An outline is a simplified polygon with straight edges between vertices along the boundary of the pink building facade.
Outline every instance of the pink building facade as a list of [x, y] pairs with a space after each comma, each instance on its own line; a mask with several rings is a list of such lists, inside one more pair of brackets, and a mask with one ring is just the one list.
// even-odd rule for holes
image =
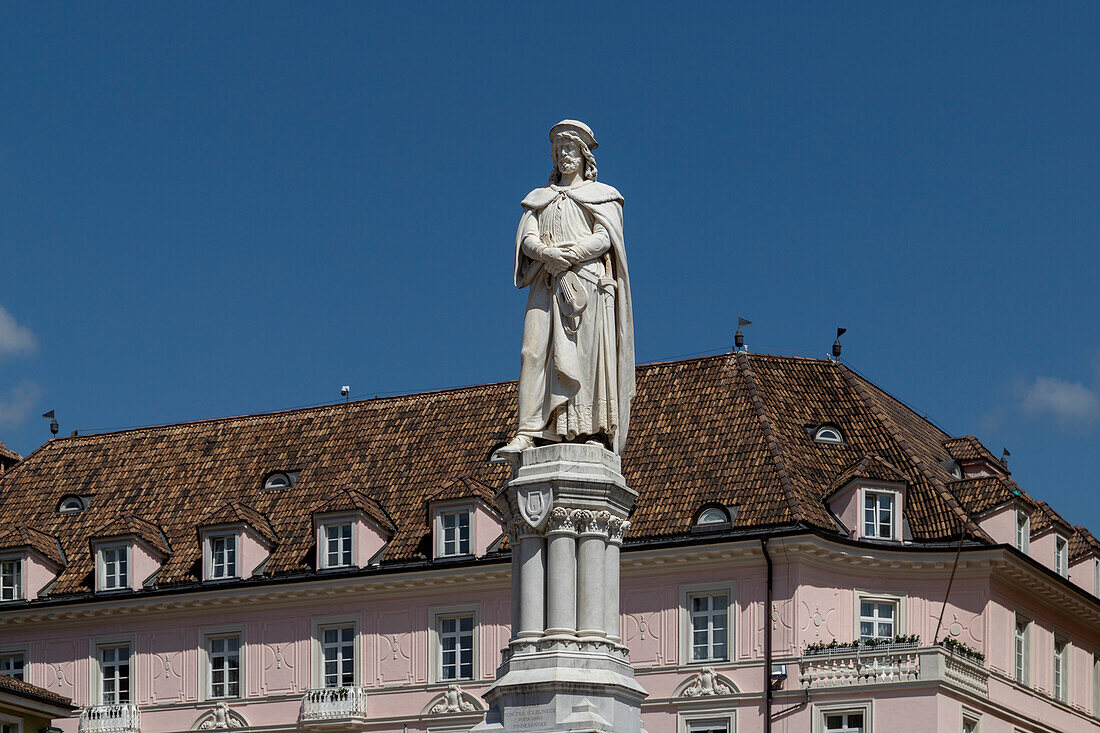
[[[830, 362], [739, 355], [640, 368], [637, 427], [623, 470], [640, 494], [621, 555], [620, 633], [647, 697], [641, 712], [648, 733], [975, 731], [986, 733], [1100, 731], [1100, 543], [1025, 493], [975, 439], [942, 436]], [[394, 413], [409, 421], [409, 403], [453, 401], [457, 425], [495, 424], [492, 387], [330, 408], [51, 441], [2, 478], [0, 554], [13, 595], [0, 605], [0, 670], [70, 699], [82, 715], [55, 722], [66, 733], [160, 733], [221, 729], [466, 732], [483, 717], [481, 694], [491, 684], [511, 634], [511, 562], [502, 522], [493, 502], [503, 477], [484, 461], [493, 443], [471, 438], [470, 459], [448, 455], [418, 434], [380, 448], [361, 436], [369, 424], [391, 441]], [[168, 471], [183, 484], [198, 455], [212, 456], [240, 476], [211, 475], [209, 486], [174, 495], [139, 476]], [[701, 404], [692, 435], [664, 441], [668, 422], [687, 422], [662, 403], [676, 383], [673, 404]], [[739, 391], [754, 386], [759, 400], [746, 396], [756, 426], [767, 425], [777, 440], [769, 444], [755, 428], [736, 428]], [[857, 408], [827, 411], [838, 398], [828, 385], [846, 385]], [[705, 397], [716, 378], [734, 395], [730, 406]], [[334, 468], [379, 476], [377, 483], [323, 473]], [[732, 422], [706, 435], [703, 419], [730, 414]]]

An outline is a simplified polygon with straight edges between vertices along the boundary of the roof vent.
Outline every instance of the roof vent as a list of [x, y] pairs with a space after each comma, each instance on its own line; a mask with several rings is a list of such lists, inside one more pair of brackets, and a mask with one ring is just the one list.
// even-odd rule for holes
[[265, 478], [263, 488], [266, 490], [278, 490], [288, 488], [294, 486], [297, 480], [299, 473], [298, 471], [277, 471], [270, 474]]
[[58, 504], [57, 512], [61, 514], [73, 514], [82, 512], [86, 507], [86, 503], [83, 498], [75, 495], [65, 495]]
[[831, 425], [822, 425], [813, 433], [813, 440], [818, 443], [829, 444], [843, 444], [844, 440], [843, 436], [839, 428]]

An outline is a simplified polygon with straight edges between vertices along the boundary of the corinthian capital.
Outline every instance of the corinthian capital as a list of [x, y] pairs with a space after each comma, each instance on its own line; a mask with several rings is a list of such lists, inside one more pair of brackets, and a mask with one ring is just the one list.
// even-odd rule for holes
[[577, 529], [575, 519], [576, 511], [571, 511], [563, 507], [557, 507], [552, 510], [547, 528], [548, 532], [565, 532], [576, 533]]

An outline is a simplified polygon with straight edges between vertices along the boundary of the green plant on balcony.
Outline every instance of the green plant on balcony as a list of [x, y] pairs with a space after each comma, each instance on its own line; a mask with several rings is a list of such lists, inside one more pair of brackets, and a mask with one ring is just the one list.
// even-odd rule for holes
[[969, 646], [952, 638], [948, 637], [940, 641], [940, 645], [946, 648], [952, 653], [979, 663], [984, 663], [985, 658], [984, 654]]
[[844, 651], [857, 652], [861, 650], [873, 650], [880, 647], [909, 646], [920, 646], [920, 635], [898, 635], [892, 638], [872, 638], [864, 641], [859, 640], [848, 642], [840, 642], [834, 639], [829, 642], [817, 642], [807, 645], [803, 651], [803, 655], [819, 655], [833, 653], [840, 653]]

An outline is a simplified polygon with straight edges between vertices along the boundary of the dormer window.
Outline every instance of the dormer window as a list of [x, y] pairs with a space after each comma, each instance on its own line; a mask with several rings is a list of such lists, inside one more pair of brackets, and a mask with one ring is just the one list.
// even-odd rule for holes
[[1017, 511], [1016, 516], [1016, 524], [1015, 545], [1016, 549], [1025, 554], [1029, 554], [1030, 544], [1030, 519], [1029, 515], [1021, 511]]
[[14, 601], [24, 599], [23, 585], [22, 558], [17, 558], [0, 560], [0, 601]]
[[820, 426], [814, 433], [813, 438], [814, 442], [825, 444], [843, 444], [844, 440], [841, 431], [837, 427], [829, 425]]
[[727, 523], [729, 520], [726, 512], [719, 508], [715, 507], [710, 507], [703, 511], [699, 516], [697, 523], [699, 525], [709, 525]]
[[113, 590], [126, 589], [130, 587], [128, 571], [129, 547], [124, 545], [101, 548], [98, 553], [98, 590]]
[[84, 501], [80, 496], [70, 495], [62, 498], [57, 510], [61, 514], [73, 514], [82, 512], [87, 507]]
[[289, 488], [292, 484], [290, 477], [287, 473], [277, 472], [268, 476], [264, 484], [264, 490], [275, 490]]
[[871, 539], [893, 540], [897, 539], [897, 494], [892, 492], [865, 490], [864, 499], [863, 537]]
[[1055, 535], [1055, 570], [1061, 577], [1068, 577], [1068, 543], [1066, 539], [1060, 535]]
[[321, 525], [323, 540], [323, 550], [321, 554], [321, 561], [322, 569], [352, 567], [352, 521], [341, 521], [339, 522], [331, 522]]
[[442, 531], [440, 557], [447, 557], [470, 555], [470, 513], [468, 509], [459, 511], [448, 511], [440, 513], [440, 523]]
[[206, 540], [206, 557], [207, 577], [211, 580], [224, 580], [238, 577], [237, 551], [238, 539], [237, 534], [214, 535], [208, 536]]

